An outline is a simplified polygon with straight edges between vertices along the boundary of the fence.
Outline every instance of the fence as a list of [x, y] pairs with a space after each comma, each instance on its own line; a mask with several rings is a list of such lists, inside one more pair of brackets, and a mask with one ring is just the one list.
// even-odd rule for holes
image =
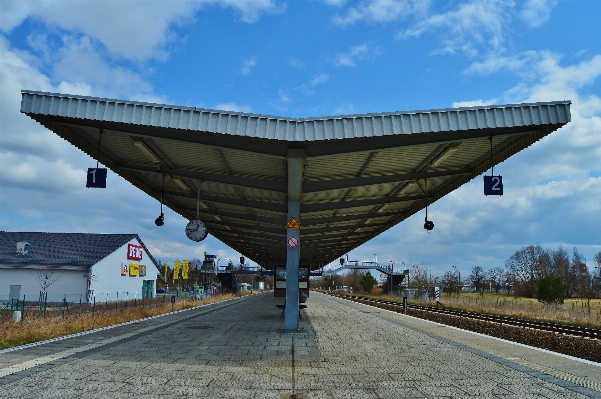
[[181, 301], [195, 301], [205, 299], [220, 293], [216, 290], [207, 290], [203, 291], [179, 292], [157, 294], [154, 298], [141, 298], [141, 293], [129, 292], [97, 293], [89, 296], [89, 301], [84, 294], [64, 294], [62, 301], [49, 301], [48, 296], [41, 293], [35, 301], [25, 296], [17, 299], [6, 296], [0, 296], [0, 322], [11, 319], [13, 311], [21, 311], [21, 320], [48, 317], [59, 317], [66, 318], [83, 314], [93, 314], [101, 312], [113, 312], [136, 308], [158, 307]]

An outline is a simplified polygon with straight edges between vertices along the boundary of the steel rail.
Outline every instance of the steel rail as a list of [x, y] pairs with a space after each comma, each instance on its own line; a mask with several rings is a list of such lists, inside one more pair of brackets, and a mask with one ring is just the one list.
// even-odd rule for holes
[[[443, 314], [495, 323], [527, 328], [587, 338], [601, 340], [601, 329], [589, 327], [544, 321], [524, 319], [505, 316], [494, 315], [429, 306], [419, 305], [408, 305], [407, 308], [435, 313]], [[361, 296], [334, 294], [330, 293], [330, 295], [360, 303], [401, 313], [404, 311], [402, 303], [376, 299]]]

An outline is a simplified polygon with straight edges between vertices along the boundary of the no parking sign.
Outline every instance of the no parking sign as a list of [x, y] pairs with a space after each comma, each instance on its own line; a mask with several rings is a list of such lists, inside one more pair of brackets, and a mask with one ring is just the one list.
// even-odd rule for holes
[[290, 237], [289, 239], [288, 237], [287, 243], [290, 248], [295, 248], [299, 245], [299, 241], [298, 238], [294, 237]]

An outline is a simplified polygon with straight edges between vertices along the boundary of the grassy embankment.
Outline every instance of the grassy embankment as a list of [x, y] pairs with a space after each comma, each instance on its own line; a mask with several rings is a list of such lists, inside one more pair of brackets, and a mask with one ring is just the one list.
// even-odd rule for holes
[[[27, 317], [21, 322], [14, 322], [9, 318], [0, 323], [0, 350], [29, 343], [35, 342], [122, 323], [162, 314], [170, 313], [172, 309], [172, 303], [153, 307], [143, 307], [123, 309], [118, 311], [102, 312], [102, 306], [98, 306], [98, 311], [91, 315], [89, 311], [63, 318], [60, 312], [53, 316], [41, 317]], [[182, 310], [234, 298], [236, 296], [229, 294], [224, 294], [201, 300], [183, 300], [174, 304], [174, 310]], [[249, 292], [242, 295], [251, 294]], [[26, 316], [28, 312], [26, 308]]]
[[[563, 304], [543, 304], [532, 298], [514, 297], [501, 294], [486, 293], [483, 297], [476, 293], [462, 293], [456, 296], [452, 295], [448, 296], [443, 294], [439, 301], [447, 308], [489, 314], [499, 315], [536, 320], [540, 320], [595, 327], [601, 327], [601, 299], [591, 299], [589, 308], [586, 300], [575, 298], [567, 298]], [[362, 295], [367, 297], [402, 302], [402, 297], [379, 295]], [[409, 304], [432, 306], [436, 304], [432, 301], [428, 302], [417, 300], [410, 300]]]

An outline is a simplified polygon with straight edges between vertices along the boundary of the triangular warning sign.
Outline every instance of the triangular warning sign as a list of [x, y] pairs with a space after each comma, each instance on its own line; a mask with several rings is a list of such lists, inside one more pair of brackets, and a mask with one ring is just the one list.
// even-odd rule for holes
[[288, 229], [300, 229], [300, 225], [298, 221], [295, 216], [292, 216], [292, 217], [286, 227]]

